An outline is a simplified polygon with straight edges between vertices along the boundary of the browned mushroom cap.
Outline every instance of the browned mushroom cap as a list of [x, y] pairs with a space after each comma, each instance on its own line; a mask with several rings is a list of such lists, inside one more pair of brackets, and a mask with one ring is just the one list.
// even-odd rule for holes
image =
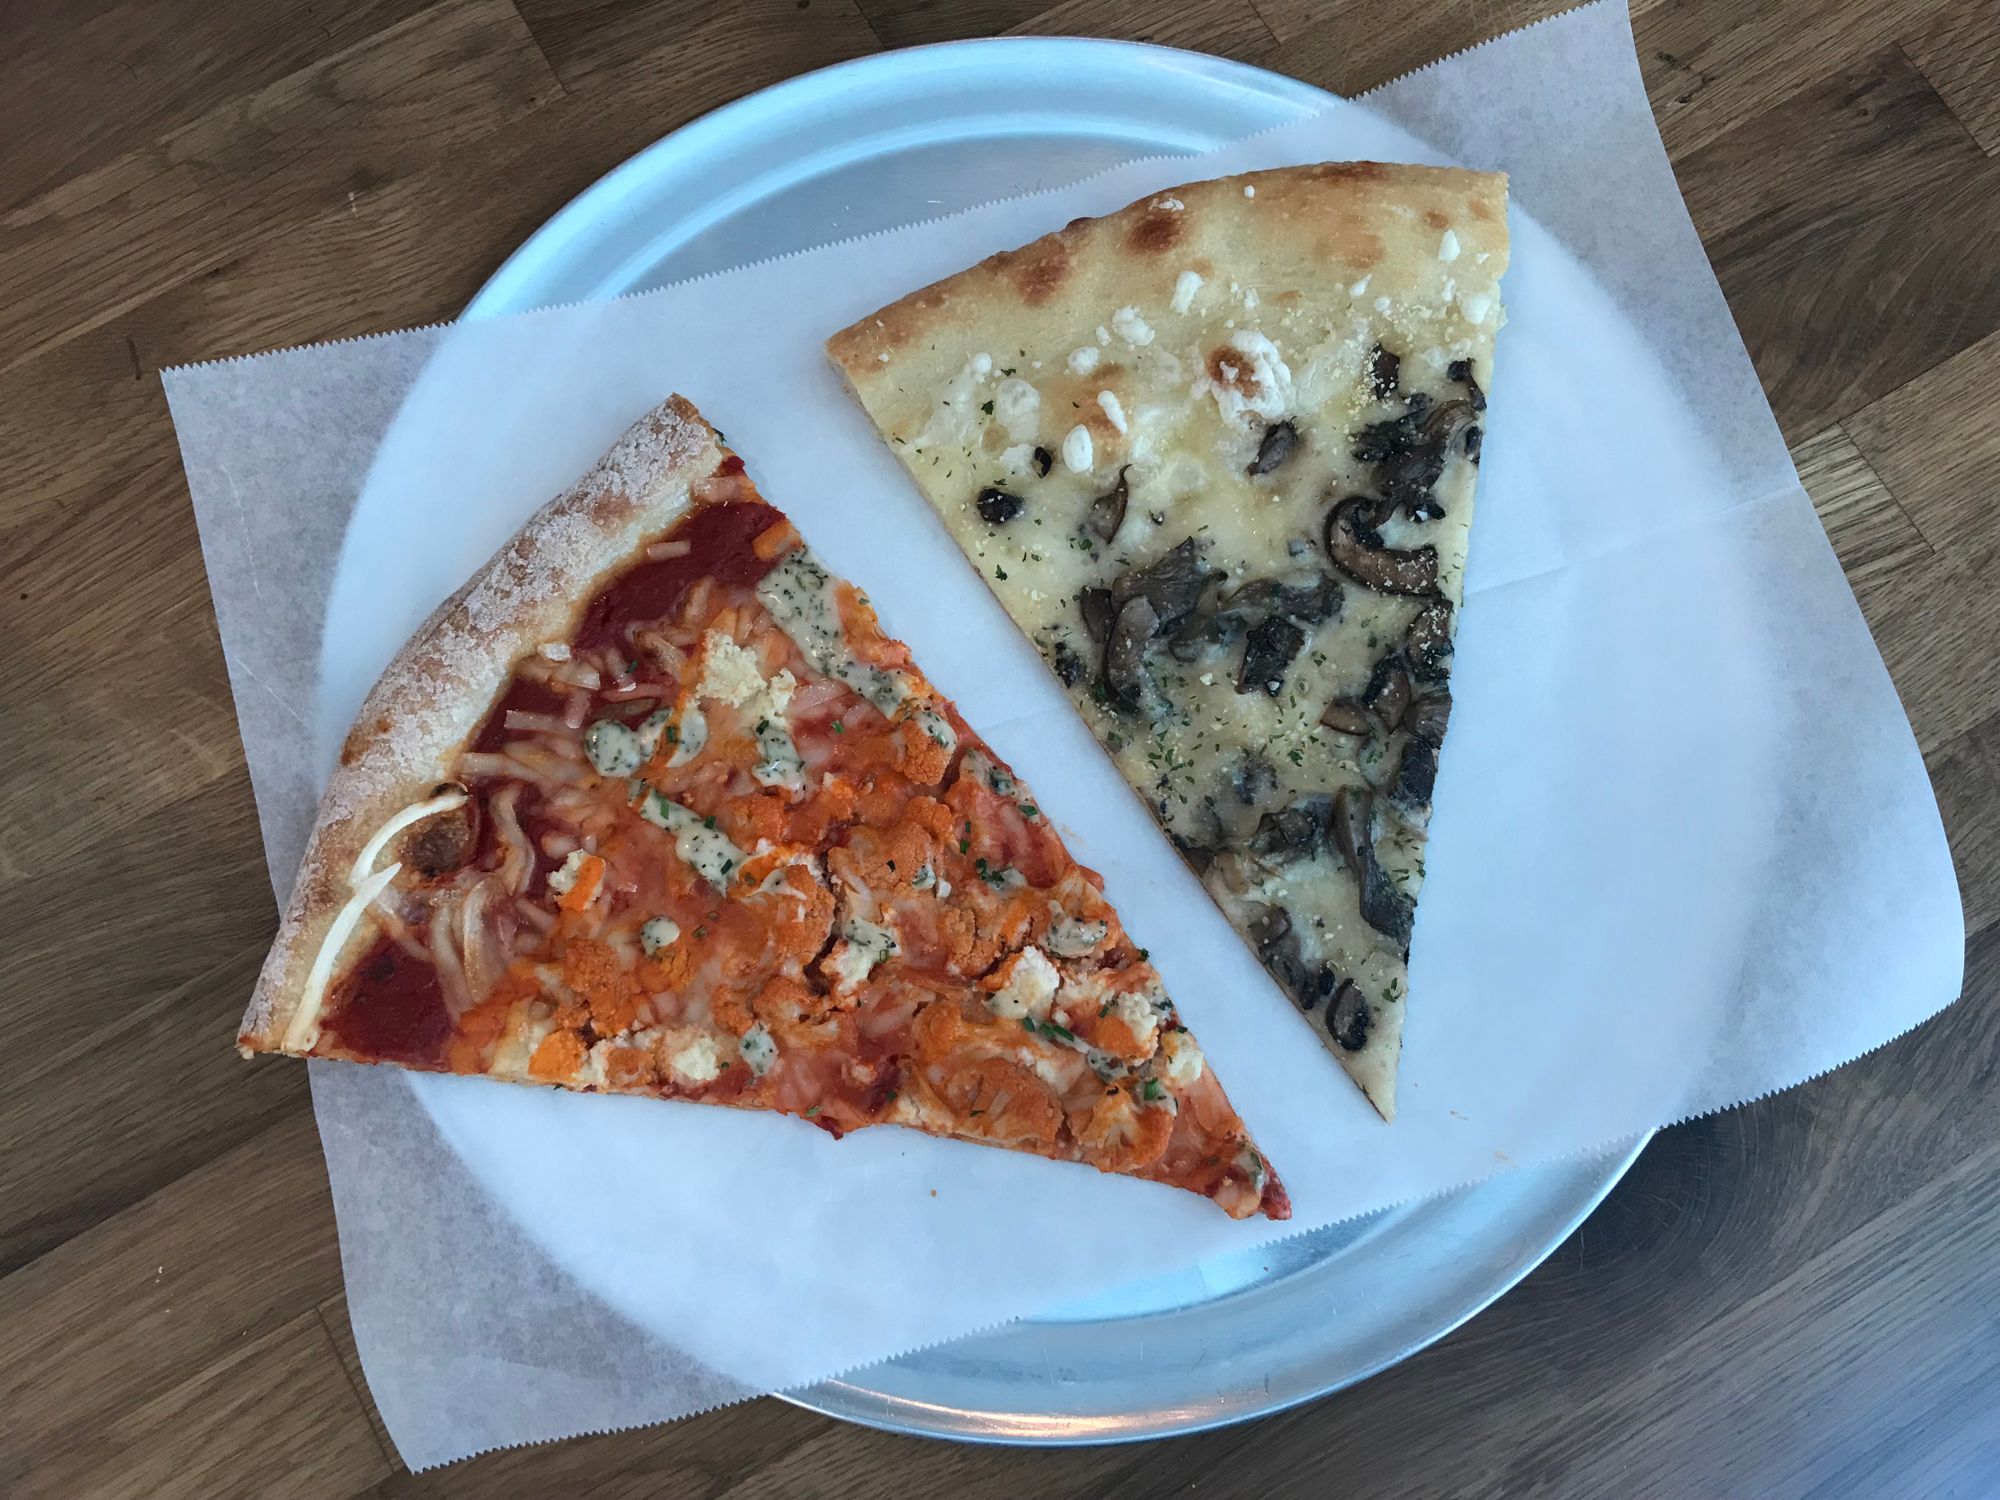
[[1415, 442], [1408, 450], [1383, 462], [1377, 476], [1384, 500], [1392, 507], [1403, 507], [1414, 521], [1425, 522], [1442, 518], [1445, 512], [1432, 493], [1460, 429], [1470, 426], [1474, 420], [1472, 404], [1466, 399], [1455, 399], [1438, 405], [1426, 418]]
[[1340, 571], [1364, 586], [1378, 592], [1401, 595], [1426, 595], [1435, 591], [1438, 577], [1437, 549], [1429, 545], [1409, 550], [1388, 549], [1364, 514], [1370, 502], [1357, 496], [1335, 504], [1327, 514], [1324, 538], [1328, 556]]
[[1379, 398], [1385, 398], [1396, 391], [1400, 376], [1400, 357], [1377, 344], [1371, 352], [1370, 367], [1370, 383], [1373, 394]]
[[1405, 633], [1403, 654], [1414, 677], [1420, 681], [1433, 682], [1442, 680], [1448, 672], [1448, 660], [1452, 653], [1452, 605], [1441, 597], [1430, 600], [1411, 622]]
[[1021, 515], [1026, 505], [1021, 497], [996, 486], [987, 486], [978, 491], [975, 504], [979, 515], [989, 526], [1001, 526]]
[[1248, 933], [1260, 960], [1279, 983], [1303, 1008], [1310, 1009], [1314, 1000], [1307, 967], [1289, 914], [1280, 907], [1263, 903], [1258, 907], [1248, 923]]
[[1140, 595], [1126, 601], [1117, 614], [1106, 643], [1102, 678], [1112, 703], [1128, 711], [1138, 708], [1145, 697], [1146, 683], [1144, 664], [1145, 649], [1159, 627], [1160, 618], [1147, 596]]
[[1407, 807], [1428, 806], [1433, 794], [1438, 762], [1437, 745], [1414, 735], [1404, 737], [1394, 775], [1388, 781], [1390, 799]]
[[1448, 724], [1452, 701], [1448, 690], [1441, 688], [1414, 698], [1404, 717], [1405, 727], [1415, 736], [1435, 746], [1440, 746]]
[[1258, 453], [1245, 472], [1252, 476], [1267, 475], [1290, 459], [1298, 446], [1299, 438], [1295, 424], [1288, 420], [1279, 422], [1267, 427], [1260, 442]]
[[1249, 845], [1251, 852], [1267, 858], [1288, 859], [1308, 856], [1319, 846], [1328, 809], [1325, 797], [1304, 798], [1283, 809], [1263, 814]]
[[1108, 641], [1112, 627], [1117, 617], [1118, 607], [1109, 589], [1097, 586], [1083, 588], [1078, 597], [1078, 604], [1086, 633], [1092, 641], [1101, 646]]
[[1410, 676], [1398, 653], [1392, 652], [1377, 662], [1362, 696], [1363, 703], [1377, 714], [1387, 730], [1393, 731], [1401, 726], [1412, 695]]
[[1114, 487], [1092, 501], [1086, 522], [1088, 529], [1107, 544], [1115, 538], [1125, 518], [1129, 501], [1128, 466], [1120, 468]]
[[[406, 867], [426, 878], [435, 878], [461, 869], [477, 850], [479, 829], [479, 800], [468, 795], [467, 800], [455, 808], [434, 814], [416, 825], [403, 835], [399, 848], [399, 858]], [[466, 790], [456, 783], [442, 783], [432, 791], [433, 797]]]
[[1330, 834], [1360, 886], [1360, 911], [1364, 921], [1400, 944], [1408, 944], [1414, 916], [1414, 902], [1399, 890], [1380, 865], [1373, 843], [1373, 795], [1361, 787], [1343, 786], [1334, 796]]
[[1326, 1017], [1329, 1033], [1345, 1052], [1360, 1051], [1366, 1044], [1372, 1020], [1371, 1010], [1358, 985], [1352, 979], [1342, 979], [1335, 992]]
[[1189, 537], [1147, 567], [1129, 569], [1112, 581], [1111, 590], [1112, 599], [1121, 606], [1134, 597], [1144, 595], [1151, 603], [1161, 625], [1170, 625], [1185, 615], [1195, 606], [1210, 575], [1201, 563], [1200, 550], [1194, 538]]
[[1282, 691], [1284, 675], [1306, 640], [1303, 631], [1281, 616], [1272, 616], [1253, 628], [1248, 635], [1235, 686], [1238, 694], [1260, 690], [1274, 698]]
[[1365, 737], [1373, 732], [1374, 724], [1373, 715], [1364, 707], [1351, 699], [1337, 699], [1330, 702], [1318, 720], [1322, 726], [1339, 733]]

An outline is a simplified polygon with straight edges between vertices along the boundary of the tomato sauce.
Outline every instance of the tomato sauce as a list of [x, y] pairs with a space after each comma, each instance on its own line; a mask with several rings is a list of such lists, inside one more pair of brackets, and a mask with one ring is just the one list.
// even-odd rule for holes
[[759, 502], [712, 505], [695, 511], [670, 533], [672, 540], [690, 544], [686, 555], [656, 562], [642, 562], [626, 571], [590, 603], [573, 643], [578, 650], [625, 646], [628, 628], [671, 615], [688, 589], [705, 576], [723, 584], [755, 585], [770, 569], [774, 562], [757, 556], [752, 543], [760, 533], [783, 519], [776, 509]]
[[387, 1060], [421, 1068], [441, 1067], [454, 1023], [445, 1003], [437, 970], [428, 962], [414, 958], [385, 934], [327, 1001], [323, 1026], [324, 1041], [317, 1050], [334, 1053], [349, 1052], [369, 1060]]

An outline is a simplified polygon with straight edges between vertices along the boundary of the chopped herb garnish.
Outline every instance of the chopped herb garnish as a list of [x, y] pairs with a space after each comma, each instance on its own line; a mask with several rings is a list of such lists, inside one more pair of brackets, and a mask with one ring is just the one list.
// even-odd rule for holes
[[1050, 1040], [1067, 1044], [1075, 1042], [1075, 1035], [1067, 1028], [1052, 1022], [1044, 1021], [1039, 1026], [1040, 1033]]
[[1020, 1024], [1022, 1028], [1032, 1034], [1036, 1029], [1035, 1024], [1032, 1018], [1024, 1015], [1020, 1019]]
[[805, 1117], [810, 1118], [816, 1117], [820, 1110], [820, 1106], [815, 1105], [805, 1110]]
[[997, 580], [1004, 581], [1008, 579], [1008, 575], [1004, 568], [996, 565], [994, 569], [994, 573]]
[[844, 734], [844, 725], [841, 720], [837, 719], [831, 722], [832, 731], [837, 735]]
[[1148, 1101], [1157, 1101], [1165, 1097], [1165, 1090], [1158, 1078], [1150, 1078], [1145, 1081], [1142, 1090], [1142, 1097]]
[[1034, 804], [1028, 803], [1020, 804], [1020, 809], [1025, 816], [1031, 819], [1035, 818], [1039, 816], [1039, 810]]
[[713, 816], [704, 817], [703, 823], [704, 829], [713, 830], [717, 827], [716, 820]]
[[990, 399], [981, 404], [980, 409], [984, 415], [992, 416], [994, 409], [994, 402]]

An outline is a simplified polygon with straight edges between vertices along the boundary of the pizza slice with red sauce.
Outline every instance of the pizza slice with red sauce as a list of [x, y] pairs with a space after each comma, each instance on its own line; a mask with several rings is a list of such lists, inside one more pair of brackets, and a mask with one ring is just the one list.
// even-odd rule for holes
[[884, 1123], [1094, 1166], [1203, 1193], [1233, 1216], [1288, 1216], [1287, 1197], [1092, 872], [1074, 862], [1037, 801], [882, 629], [865, 596], [823, 567], [690, 404], [675, 396], [641, 420], [581, 482], [547, 507], [417, 632], [368, 698], [332, 778], [298, 883], [238, 1038], [244, 1048], [791, 1113], [835, 1134]]

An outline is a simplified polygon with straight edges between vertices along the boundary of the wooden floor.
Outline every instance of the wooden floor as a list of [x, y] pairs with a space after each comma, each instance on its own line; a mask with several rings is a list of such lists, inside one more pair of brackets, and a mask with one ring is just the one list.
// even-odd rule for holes
[[164, 365], [448, 318], [520, 239], [604, 170], [690, 116], [801, 70], [884, 48], [1008, 30], [1137, 36], [1250, 60], [1347, 93], [1560, 7], [1535, 0], [1062, 0], [762, 0], [728, 8], [675, 0], [15, 0], [0, 6], [0, 919], [12, 960], [0, 997], [0, 1496], [416, 1495], [904, 1496], [1396, 1495], [1989, 1496], [2000, 1492], [2000, 605], [2000, 113], [2000, 0], [1641, 0], [1634, 19], [1651, 96], [1691, 207], [1770, 396], [1915, 722], [1960, 860], [1970, 944], [1966, 999], [1940, 1019], [1848, 1069], [1772, 1100], [1663, 1134], [1597, 1214], [1522, 1288], [1446, 1342], [1359, 1389], [1238, 1430], [1143, 1446], [1064, 1453], [955, 1448], [846, 1428], [768, 1399], [659, 1429], [502, 1454], [415, 1478], [401, 1470], [376, 1424], [349, 1342], [329, 1200], [301, 1068], [240, 1066], [228, 1041], [275, 917], [190, 509], [157, 373]]

